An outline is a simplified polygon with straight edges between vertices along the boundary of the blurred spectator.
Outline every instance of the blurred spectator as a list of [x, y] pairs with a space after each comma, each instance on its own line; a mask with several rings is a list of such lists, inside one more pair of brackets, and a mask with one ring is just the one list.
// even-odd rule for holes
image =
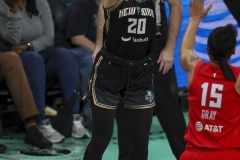
[[[47, 139], [54, 143], [62, 141], [65, 137], [52, 128], [50, 120], [46, 116], [44, 112], [45, 102], [45, 87], [46, 79], [51, 80], [59, 79], [58, 80], [60, 84], [63, 96], [66, 102], [70, 99], [73, 94], [79, 80], [79, 72], [78, 65], [70, 50], [63, 48], [52, 49], [54, 34], [54, 27], [50, 8], [46, 0], [7, 0], [3, 1], [0, 1], [0, 22], [1, 20], [0, 29], [0, 37], [5, 43], [5, 48], [9, 48], [19, 54], [22, 60], [25, 70], [37, 107], [40, 113], [38, 119], [39, 129]], [[78, 97], [73, 107], [72, 113], [74, 116], [72, 136], [76, 138], [82, 138], [88, 132], [82, 126], [79, 116], [80, 102]], [[44, 63], [45, 60], [46, 66]]]
[[[9, 89], [14, 102], [25, 125], [26, 131], [26, 133], [24, 141], [29, 144], [31, 144], [37, 147], [42, 148], [48, 148], [52, 146], [51, 142], [44, 138], [42, 134], [37, 128], [37, 126], [35, 118], [38, 114], [39, 113], [35, 104], [30, 87], [29, 86], [28, 81], [23, 68], [20, 57], [15, 53], [14, 52], [2, 53], [0, 51], [0, 80], [5, 80]], [[0, 153], [2, 153], [6, 151], [6, 146], [0, 144]]]
[[[73, 0], [71, 4], [63, 16], [60, 25], [60, 30], [57, 32], [55, 40], [56, 45], [69, 48], [73, 53], [76, 57], [79, 65], [80, 70], [80, 74], [82, 77], [83, 85], [82, 83], [83, 92], [86, 92], [87, 90], [88, 83], [92, 69], [93, 63], [91, 57], [95, 47], [96, 34], [97, 16], [99, 0]], [[85, 122], [85, 126], [87, 127], [91, 126], [92, 121], [91, 120], [91, 110], [90, 99], [85, 104], [83, 108], [83, 115]]]

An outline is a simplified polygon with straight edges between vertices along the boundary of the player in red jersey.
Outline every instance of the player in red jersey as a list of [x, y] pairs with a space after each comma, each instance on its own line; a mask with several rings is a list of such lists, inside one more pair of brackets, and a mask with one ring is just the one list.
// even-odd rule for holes
[[240, 80], [240, 68], [232, 66], [228, 63], [231, 57], [235, 52], [237, 32], [235, 28], [230, 24], [214, 29], [210, 35], [207, 42], [207, 52], [211, 61], [206, 63], [197, 58], [193, 53], [195, 39], [198, 26], [202, 19], [205, 17], [212, 6], [212, 3], [204, 10], [204, 0], [195, 0], [190, 2], [190, 21], [182, 42], [181, 49], [181, 65], [188, 75], [189, 97], [188, 95], [189, 107], [189, 123], [184, 137], [187, 144], [186, 149], [181, 156], [179, 160], [240, 160]]

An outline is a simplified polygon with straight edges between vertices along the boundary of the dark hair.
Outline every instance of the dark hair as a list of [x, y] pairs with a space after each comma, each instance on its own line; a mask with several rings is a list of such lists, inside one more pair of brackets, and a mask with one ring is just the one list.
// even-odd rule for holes
[[26, 0], [26, 11], [31, 18], [34, 14], [34, 16], [38, 16], [39, 14], [39, 12], [36, 6], [36, 0]]
[[228, 25], [220, 27], [215, 28], [211, 33], [209, 37], [207, 42], [208, 48], [210, 51], [212, 55], [214, 60], [218, 61], [219, 64], [225, 78], [234, 81], [236, 81], [236, 79], [231, 68], [229, 66], [227, 62], [227, 60], [229, 60], [234, 51], [236, 45], [237, 31], [233, 25], [232, 24], [228, 24]]

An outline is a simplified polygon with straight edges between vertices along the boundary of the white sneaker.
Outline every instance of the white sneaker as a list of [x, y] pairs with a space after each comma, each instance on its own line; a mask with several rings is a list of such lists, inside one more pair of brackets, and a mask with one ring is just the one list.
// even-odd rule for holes
[[44, 119], [46, 120], [43, 120], [41, 125], [38, 126], [39, 131], [43, 134], [44, 137], [53, 143], [57, 143], [62, 141], [65, 137], [61, 134], [58, 132], [53, 128], [49, 119]]
[[89, 138], [90, 136], [89, 132], [84, 127], [82, 124], [82, 120], [83, 120], [81, 116], [79, 114], [75, 114], [74, 113], [73, 118], [72, 135], [71, 133], [72, 137], [77, 138]]

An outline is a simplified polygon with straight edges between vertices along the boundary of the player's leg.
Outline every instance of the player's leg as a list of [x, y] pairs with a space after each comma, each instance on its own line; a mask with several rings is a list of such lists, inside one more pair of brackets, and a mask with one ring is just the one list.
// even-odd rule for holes
[[116, 83], [116, 79], [120, 76], [117, 71], [116, 66], [112, 64], [102, 56], [101, 57], [99, 53], [95, 61], [93, 74], [91, 79], [92, 97], [92, 120], [93, 124], [92, 137], [90, 143], [89, 143], [84, 155], [84, 160], [101, 160], [102, 156], [110, 141], [112, 136], [113, 131], [115, 114], [115, 110], [120, 99], [120, 95], [119, 92], [114, 90], [118, 84]]
[[147, 109], [127, 109], [127, 113], [129, 118], [130, 134], [131, 140], [131, 152], [130, 152], [128, 160], [147, 160], [148, 158], [148, 151], [149, 137], [152, 120], [153, 108], [149, 108]]
[[118, 135], [118, 139], [119, 155], [119, 160], [128, 160], [129, 155], [131, 148], [131, 140], [130, 135], [129, 122], [127, 112], [127, 108], [124, 107], [123, 101], [121, 101], [118, 106], [116, 112], [116, 118]]
[[84, 155], [84, 160], [101, 160], [102, 158], [102, 156], [108, 145], [111, 139], [113, 131], [114, 121], [115, 114], [115, 110], [112, 110], [99, 107], [94, 105], [93, 101], [92, 104], [92, 114], [93, 126], [92, 137], [90, 143], [89, 143]]

